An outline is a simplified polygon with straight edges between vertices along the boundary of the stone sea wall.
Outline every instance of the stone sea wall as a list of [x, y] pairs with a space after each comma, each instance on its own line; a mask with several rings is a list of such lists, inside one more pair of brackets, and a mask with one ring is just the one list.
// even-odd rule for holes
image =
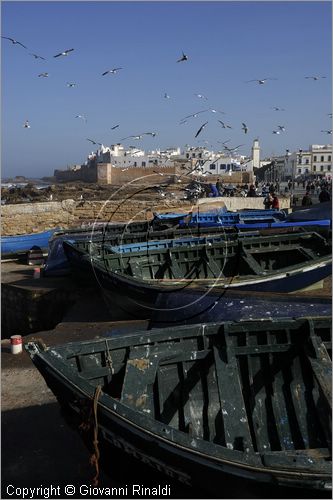
[[[83, 201], [65, 200], [61, 202], [52, 202], [6, 205], [1, 208], [1, 232], [3, 236], [25, 234], [37, 232], [58, 227], [67, 228], [87, 222], [99, 221], [122, 222], [127, 222], [130, 220], [143, 220], [150, 219], [152, 215], [150, 211], [173, 211], [179, 209], [179, 204], [171, 202], [165, 203], [162, 202], [157, 205], [153, 202], [145, 201], [138, 201], [132, 199], [123, 201], [114, 200], [108, 201]], [[181, 205], [191, 208], [191, 204], [185, 202]]]
[[[1, 232], [3, 236], [26, 234], [43, 231], [47, 229], [72, 227], [87, 222], [100, 221], [119, 222], [127, 222], [131, 220], [146, 220], [152, 218], [152, 211], [169, 212], [182, 210], [190, 210], [193, 204], [184, 200], [180, 201], [175, 200], [160, 201], [157, 205], [155, 200], [149, 201], [140, 201], [132, 198], [125, 200], [91, 201], [76, 201], [68, 199], [61, 202], [51, 202], [5, 205], [1, 209]], [[255, 209], [263, 209], [263, 198], [222, 197], [218, 198], [208, 198], [202, 199], [203, 203], [218, 200], [225, 204], [228, 210], [236, 210], [248, 208]], [[280, 198], [280, 209], [290, 209], [290, 198]]]

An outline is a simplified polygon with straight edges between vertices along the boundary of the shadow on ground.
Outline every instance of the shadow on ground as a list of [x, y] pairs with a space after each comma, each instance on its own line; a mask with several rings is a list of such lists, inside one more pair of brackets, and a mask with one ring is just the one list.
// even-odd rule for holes
[[[91, 486], [95, 470], [90, 464], [90, 456], [78, 433], [70, 428], [63, 418], [57, 403], [40, 405], [3, 412], [2, 417], [2, 498], [14, 498], [10, 494], [13, 489], [7, 490], [9, 484], [15, 487], [59, 487], [61, 495], [50, 496], [50, 498], [65, 498], [64, 487], [69, 484], [75, 487], [76, 494], [67, 498], [87, 498], [87, 494], [80, 495], [80, 487], [84, 485]], [[170, 498], [214, 498], [203, 488], [189, 488], [177, 482], [171, 482], [169, 478], [115, 449], [107, 461], [107, 469], [101, 470], [99, 480], [99, 488], [118, 488], [127, 486], [129, 494], [127, 498], [134, 498], [131, 494], [131, 485], [138, 484], [152, 488], [158, 486], [170, 485]], [[280, 489], [276, 487], [256, 484], [251, 488], [241, 480], [232, 478], [223, 484], [223, 498], [328, 498], [332, 495], [300, 490]], [[100, 494], [97, 498], [111, 498]], [[119, 494], [119, 499], [127, 496]], [[32, 498], [43, 498], [38, 495]]]

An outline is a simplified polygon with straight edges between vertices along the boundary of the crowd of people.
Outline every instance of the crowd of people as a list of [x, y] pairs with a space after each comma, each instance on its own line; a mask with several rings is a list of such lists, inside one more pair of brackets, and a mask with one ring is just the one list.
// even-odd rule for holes
[[[245, 197], [264, 197], [263, 203], [264, 209], [279, 209], [279, 200], [277, 194], [281, 195], [281, 188], [279, 182], [263, 182], [259, 183], [257, 180], [252, 184], [237, 184], [236, 186], [225, 184], [218, 178], [216, 183], [205, 184], [199, 183], [200, 191], [198, 188], [198, 197], [240, 196]], [[292, 204], [296, 205], [299, 199], [294, 193], [297, 185], [298, 189], [303, 187], [306, 191], [301, 201], [301, 206], [309, 206], [313, 204], [312, 196], [317, 196], [320, 203], [331, 200], [332, 194], [332, 180], [322, 179], [321, 180], [305, 181], [288, 181], [284, 188], [284, 196], [288, 196], [293, 194]]]
[[[318, 194], [318, 199], [320, 203], [326, 202], [331, 200], [332, 192], [332, 183], [327, 181], [321, 181], [323, 182], [316, 181], [318, 182], [314, 182], [306, 184], [306, 192], [302, 200], [302, 206], [308, 206], [313, 205], [311, 195]], [[306, 183], [303, 183], [304, 188]]]

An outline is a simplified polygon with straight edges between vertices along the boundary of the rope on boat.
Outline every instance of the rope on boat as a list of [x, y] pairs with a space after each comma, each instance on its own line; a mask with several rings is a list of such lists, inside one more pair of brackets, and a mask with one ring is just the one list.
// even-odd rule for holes
[[114, 373], [113, 367], [111, 354], [110, 353], [107, 339], [105, 339], [106, 349], [107, 353], [106, 360], [107, 364], [108, 364], [112, 374]]
[[94, 435], [93, 440], [94, 452], [90, 459], [90, 464], [95, 466], [96, 474], [92, 480], [93, 486], [97, 486], [99, 477], [99, 462], [100, 454], [98, 444], [98, 421], [97, 414], [98, 402], [100, 395], [102, 391], [102, 387], [100, 385], [95, 388], [95, 391], [93, 401], [94, 427]]

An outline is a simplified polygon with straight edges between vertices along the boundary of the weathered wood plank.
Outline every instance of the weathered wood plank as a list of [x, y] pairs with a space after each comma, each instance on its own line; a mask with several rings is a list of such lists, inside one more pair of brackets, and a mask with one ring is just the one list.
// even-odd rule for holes
[[208, 368], [207, 375], [207, 385], [209, 389], [208, 401], [207, 408], [207, 419], [208, 433], [207, 439], [212, 442], [223, 445], [225, 445], [225, 440], [223, 422], [221, 409], [220, 404], [218, 387], [217, 383], [216, 372], [213, 362]]
[[291, 370], [294, 375], [290, 385], [290, 390], [292, 395], [295, 412], [303, 442], [303, 445], [305, 449], [318, 445], [317, 437], [318, 435], [314, 419], [309, 417], [309, 406], [307, 402], [307, 389], [302, 374], [303, 370], [306, 369], [301, 363], [300, 358], [296, 357], [292, 361], [290, 366]]
[[201, 377], [200, 374], [200, 367], [197, 362], [186, 362], [184, 383], [182, 389], [182, 403], [187, 402], [187, 407], [188, 413], [190, 434], [194, 437], [203, 438], [203, 408], [204, 402]]
[[218, 349], [215, 345], [213, 348], [221, 408], [223, 417], [226, 443], [227, 448], [232, 449], [237, 449], [243, 451], [248, 450], [253, 451], [253, 446], [244, 402], [240, 382], [236, 358], [230, 353], [227, 357], [227, 349], [223, 348]]
[[153, 385], [155, 380], [158, 360], [149, 361], [149, 358], [137, 358], [135, 359], [128, 359], [127, 363], [123, 387], [121, 397], [121, 402], [133, 407], [139, 411], [147, 412], [152, 417], [154, 417]]
[[276, 366], [280, 368], [274, 371], [272, 386], [273, 387], [272, 402], [273, 410], [275, 418], [276, 426], [279, 437], [281, 449], [286, 450], [294, 449], [294, 443], [292, 437], [289, 421], [287, 407], [284, 396], [284, 385], [285, 383], [282, 370], [284, 360], [282, 359], [281, 354], [270, 354], [270, 363], [272, 367]]
[[178, 429], [182, 418], [180, 409], [182, 405], [182, 402], [180, 392], [180, 379], [178, 369], [176, 364], [162, 366], [159, 368], [157, 376], [159, 392], [160, 418], [162, 422], [166, 423], [175, 428]]
[[268, 432], [268, 423], [272, 416], [267, 413], [267, 400], [269, 397], [267, 392], [270, 392], [270, 388], [265, 385], [269, 383], [268, 374], [263, 372], [263, 363], [262, 356], [256, 355], [251, 355], [247, 357], [250, 388], [253, 403], [252, 414], [252, 419], [254, 432], [255, 432], [257, 448], [260, 453], [271, 449], [271, 445]]

